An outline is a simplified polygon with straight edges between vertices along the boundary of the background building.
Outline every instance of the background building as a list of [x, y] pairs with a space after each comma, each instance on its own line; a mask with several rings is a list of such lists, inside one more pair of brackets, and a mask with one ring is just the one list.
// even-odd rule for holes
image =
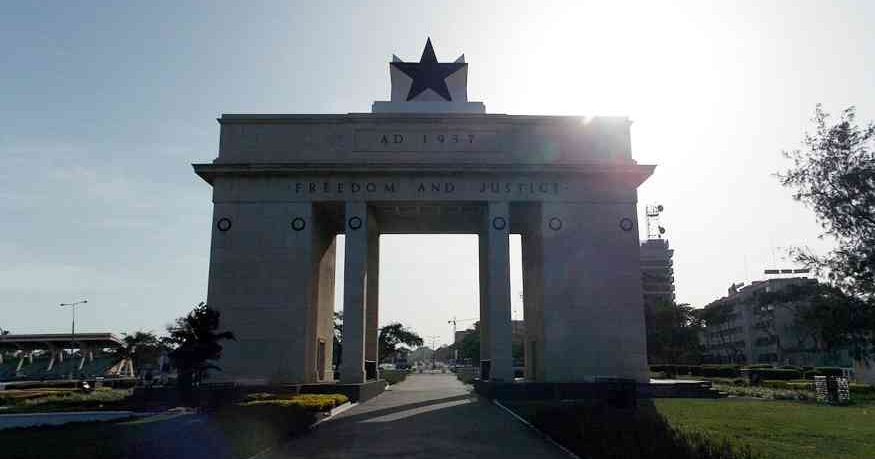
[[706, 362], [719, 363], [764, 363], [806, 366], [819, 366], [823, 365], [850, 366], [841, 356], [835, 357], [816, 352], [814, 340], [809, 336], [800, 332], [794, 323], [798, 309], [805, 307], [805, 303], [792, 303], [776, 305], [762, 305], [758, 300], [763, 293], [778, 291], [792, 285], [800, 285], [818, 282], [813, 279], [796, 277], [792, 278], [779, 278], [755, 281], [749, 285], [732, 284], [727, 295], [707, 305], [702, 312], [705, 324], [702, 336], [703, 356]]
[[663, 239], [649, 239], [640, 244], [640, 258], [642, 281], [642, 289], [645, 306], [662, 303], [673, 303], [675, 299], [675, 293], [673, 259], [674, 250], [670, 249], [668, 241]]

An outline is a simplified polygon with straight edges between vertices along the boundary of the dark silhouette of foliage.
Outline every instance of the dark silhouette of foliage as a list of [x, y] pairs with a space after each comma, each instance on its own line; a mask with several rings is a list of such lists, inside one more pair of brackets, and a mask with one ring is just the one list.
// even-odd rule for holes
[[210, 362], [220, 358], [222, 349], [221, 340], [235, 340], [233, 333], [229, 331], [218, 332], [220, 313], [208, 307], [205, 303], [201, 302], [187, 315], [176, 320], [175, 324], [168, 327], [169, 336], [164, 340], [172, 349], [169, 354], [170, 359], [177, 370], [179, 386], [184, 389], [201, 383], [210, 369], [221, 370], [218, 366]]
[[834, 238], [838, 246], [826, 255], [820, 256], [800, 247], [792, 251], [796, 259], [816, 269], [834, 284], [848, 292], [871, 300], [875, 294], [875, 123], [861, 126], [856, 123], [854, 107], [845, 108], [836, 124], [829, 123], [829, 116], [818, 103], [814, 115], [815, 132], [805, 134], [803, 149], [783, 153], [793, 162], [793, 167], [778, 175], [782, 185], [794, 189], [793, 198], [811, 207], [824, 230], [823, 236]]
[[696, 310], [687, 304], [678, 304], [667, 302], [648, 304], [645, 310], [647, 336], [648, 360], [652, 363], [673, 363], [696, 364], [701, 363], [702, 354], [699, 339], [699, 334], [702, 329], [701, 322]]
[[733, 318], [733, 303], [729, 302], [721, 302], [721, 303], [710, 305], [700, 310], [696, 311], [696, 315], [703, 325], [709, 327], [707, 333], [712, 334], [719, 342], [719, 356], [717, 361], [721, 363], [745, 363], [746, 359], [745, 351], [742, 343], [737, 341], [731, 341], [732, 333], [726, 330], [722, 325], [730, 322]]
[[466, 334], [460, 342], [453, 345], [459, 351], [459, 359], [469, 359], [476, 364], [480, 362], [480, 324], [478, 320], [474, 325], [473, 332]]
[[342, 360], [342, 341], [343, 319], [343, 312], [334, 311], [333, 330], [333, 363], [339, 367]]
[[166, 346], [154, 333], [150, 332], [137, 331], [132, 334], [123, 334], [122, 345], [114, 350], [114, 357], [120, 360], [129, 360], [133, 362], [134, 371], [138, 371], [145, 363], [156, 363], [162, 351], [166, 350]]
[[424, 345], [423, 339], [416, 333], [403, 326], [401, 323], [396, 322], [385, 326], [380, 329], [378, 341], [380, 359], [383, 359], [395, 356], [400, 345], [405, 345], [413, 348]]

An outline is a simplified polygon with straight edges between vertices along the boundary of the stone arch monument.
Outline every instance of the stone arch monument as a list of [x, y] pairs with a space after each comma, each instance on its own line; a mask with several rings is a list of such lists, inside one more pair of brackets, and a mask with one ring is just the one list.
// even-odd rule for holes
[[226, 343], [219, 377], [243, 384], [308, 383], [331, 381], [336, 235], [345, 234], [343, 358], [340, 373], [342, 383], [362, 383], [373, 376], [377, 354], [379, 235], [402, 233], [466, 233], [479, 235], [482, 376], [497, 382], [513, 379], [511, 352], [511, 300], [509, 274], [509, 234], [520, 234], [523, 258], [526, 380], [549, 382], [586, 382], [602, 377], [648, 380], [645, 332], [640, 281], [636, 189], [655, 169], [632, 160], [628, 119], [614, 117], [516, 116], [486, 113], [484, 104], [467, 100], [467, 66], [463, 56], [451, 63], [439, 63], [429, 40], [419, 62], [403, 62], [395, 56], [390, 64], [391, 100], [374, 102], [372, 112], [331, 115], [224, 115], [218, 120], [221, 127], [219, 155], [212, 163], [194, 165], [195, 172], [213, 186], [214, 209], [207, 303], [221, 312], [222, 327], [234, 331], [238, 341]]

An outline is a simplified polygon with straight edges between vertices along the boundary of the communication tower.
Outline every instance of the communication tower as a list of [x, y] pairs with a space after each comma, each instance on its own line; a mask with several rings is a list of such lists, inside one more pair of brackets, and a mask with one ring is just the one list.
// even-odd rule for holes
[[662, 204], [652, 204], [646, 206], [646, 213], [647, 235], [648, 239], [662, 239], [662, 235], [666, 232], [665, 228], [659, 224], [659, 217], [664, 208]]

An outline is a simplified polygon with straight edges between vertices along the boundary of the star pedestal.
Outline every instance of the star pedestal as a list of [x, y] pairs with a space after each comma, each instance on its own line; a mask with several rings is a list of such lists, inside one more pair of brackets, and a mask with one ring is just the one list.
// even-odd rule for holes
[[404, 62], [395, 55], [390, 65], [391, 91], [391, 101], [374, 101], [372, 108], [372, 113], [454, 113], [477, 114], [485, 113], [485, 105], [481, 102], [469, 102], [467, 96], [467, 72], [468, 66], [463, 55], [453, 62], [438, 63], [430, 38], [426, 44], [419, 62]]

